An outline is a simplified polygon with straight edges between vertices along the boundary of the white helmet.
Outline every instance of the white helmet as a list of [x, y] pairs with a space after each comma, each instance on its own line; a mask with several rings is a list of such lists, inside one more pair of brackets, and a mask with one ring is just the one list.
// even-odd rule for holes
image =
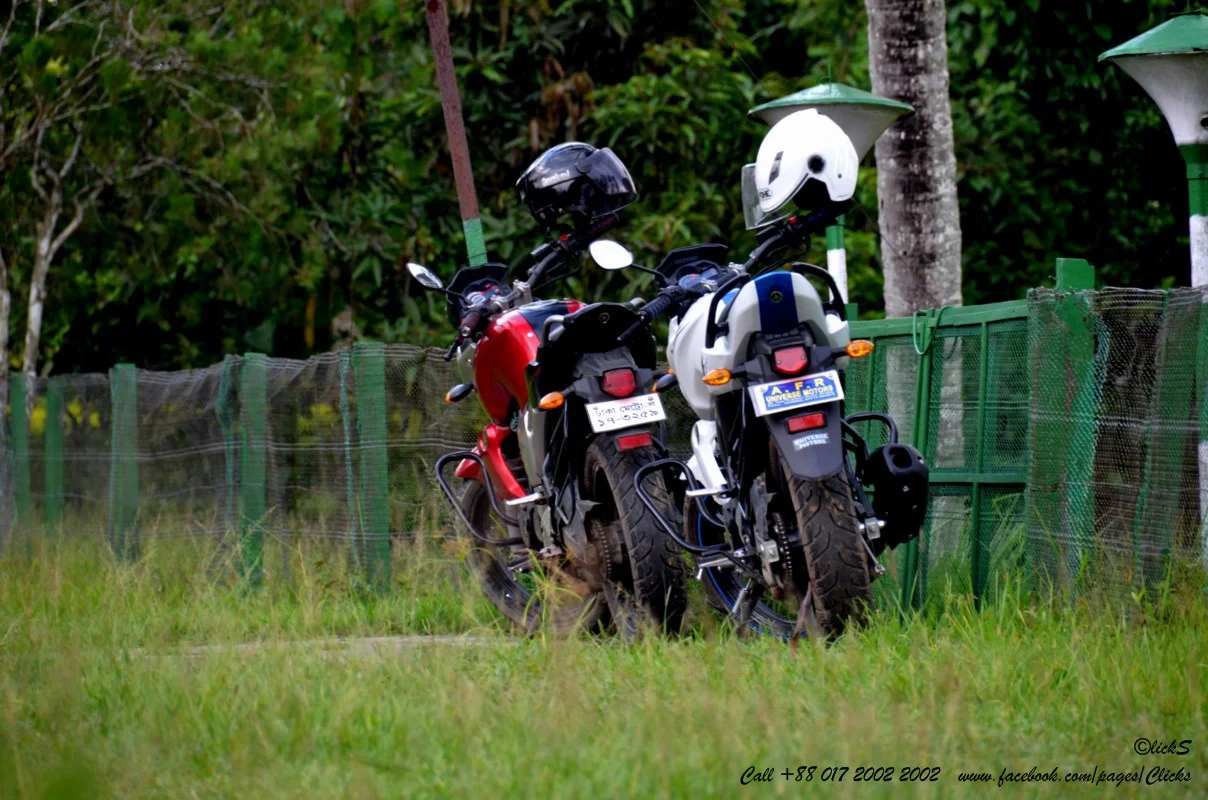
[[742, 179], [744, 213], [748, 229], [759, 227], [789, 215], [796, 209], [815, 210], [829, 202], [850, 200], [855, 191], [859, 158], [851, 140], [835, 122], [814, 109], [793, 112], [775, 124], [762, 141], [755, 164], [744, 165]]

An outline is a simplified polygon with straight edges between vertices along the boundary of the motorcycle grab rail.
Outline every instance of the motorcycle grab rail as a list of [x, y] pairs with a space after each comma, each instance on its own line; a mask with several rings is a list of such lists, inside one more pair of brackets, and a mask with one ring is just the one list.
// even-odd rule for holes
[[717, 308], [723, 297], [731, 290], [740, 287], [754, 279], [749, 273], [744, 272], [735, 275], [719, 286], [711, 299], [707, 317], [705, 347], [712, 348], [719, 332], [719, 326], [716, 320]]
[[899, 440], [899, 432], [896, 423], [891, 416], [886, 413], [870, 411], [858, 412], [847, 416], [844, 421], [849, 424], [868, 420], [881, 422], [888, 428], [889, 443], [893, 444], [897, 444]]
[[833, 276], [825, 268], [806, 262], [793, 262], [790, 267], [792, 271], [801, 274], [805, 277], [812, 276], [818, 278], [826, 283], [831, 296], [829, 300], [822, 302], [824, 312], [835, 312], [842, 321], [847, 321], [847, 315], [845, 305], [842, 300], [842, 295]]

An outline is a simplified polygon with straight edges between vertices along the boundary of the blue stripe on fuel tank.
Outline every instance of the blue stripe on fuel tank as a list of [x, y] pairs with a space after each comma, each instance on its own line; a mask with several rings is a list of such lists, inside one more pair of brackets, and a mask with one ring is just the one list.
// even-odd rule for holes
[[769, 333], [780, 333], [790, 331], [798, 327], [798, 318], [791, 272], [777, 271], [757, 277], [755, 282], [759, 304], [760, 321], [762, 330]]

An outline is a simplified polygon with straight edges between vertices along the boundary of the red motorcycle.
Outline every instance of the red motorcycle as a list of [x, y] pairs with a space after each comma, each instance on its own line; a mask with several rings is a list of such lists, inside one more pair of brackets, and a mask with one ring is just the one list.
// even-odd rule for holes
[[[490, 264], [460, 269], [447, 289], [426, 267], [409, 264], [412, 275], [425, 286], [445, 293], [458, 334], [445, 359], [456, 358], [460, 384], [449, 390], [445, 400], [457, 403], [476, 391], [490, 419], [473, 449], [444, 454], [435, 464], [439, 484], [477, 544], [469, 556], [483, 590], [502, 614], [529, 633], [544, 623], [559, 633], [606, 627], [611, 621], [625, 634], [634, 634], [645, 621], [671, 631], [678, 630], [686, 603], [686, 566], [678, 549], [662, 533], [654, 516], [634, 493], [637, 469], [664, 456], [660, 423], [666, 418], [659, 396], [649, 391], [657, 378], [655, 342], [649, 333], [622, 345], [619, 338], [641, 320], [633, 304], [536, 299], [532, 291], [560, 276], [591, 242], [593, 255], [614, 261], [629, 254], [614, 242], [594, 240], [616, 222], [610, 215], [580, 235], [562, 235], [541, 248], [527, 278], [507, 287], [505, 264]], [[666, 514], [676, 512], [661, 484], [651, 492]], [[444, 472], [453, 461], [463, 486], [455, 493]]]

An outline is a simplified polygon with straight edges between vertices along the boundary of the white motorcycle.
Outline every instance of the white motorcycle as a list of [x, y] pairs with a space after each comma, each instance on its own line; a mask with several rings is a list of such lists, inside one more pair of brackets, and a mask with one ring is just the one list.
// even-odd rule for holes
[[[919, 535], [927, 505], [928, 470], [917, 450], [897, 442], [897, 428], [890, 416], [873, 412], [844, 416], [843, 373], [850, 359], [867, 356], [873, 344], [852, 340], [839, 290], [825, 269], [800, 262], [781, 272], [782, 255], [832, 223], [849, 205], [855, 186], [856, 154], [849, 140], [831, 120], [807, 110], [787, 117], [768, 133], [755, 164], [744, 167], [744, 192], [749, 222], [764, 228], [760, 243], [744, 264], [723, 265], [724, 246], [704, 245], [672, 251], [655, 271], [663, 288], [640, 312], [641, 320], [624, 337], [664, 314], [672, 316], [666, 351], [671, 370], [655, 384], [656, 392], [678, 385], [697, 417], [691, 436], [692, 456], [686, 463], [667, 458], [641, 467], [635, 481], [638, 493], [674, 541], [693, 555], [700, 578], [714, 603], [737, 618], [738, 626], [792, 638], [806, 632], [834, 637], [862, 618], [871, 601], [870, 581], [884, 571], [876, 556]], [[642, 482], [659, 469], [686, 483], [682, 520], [667, 519]], [[888, 428], [888, 443], [871, 451], [851, 423], [876, 419]], [[796, 206], [822, 208], [809, 215], [793, 215]], [[830, 298], [824, 301], [810, 279], [820, 280]]]

